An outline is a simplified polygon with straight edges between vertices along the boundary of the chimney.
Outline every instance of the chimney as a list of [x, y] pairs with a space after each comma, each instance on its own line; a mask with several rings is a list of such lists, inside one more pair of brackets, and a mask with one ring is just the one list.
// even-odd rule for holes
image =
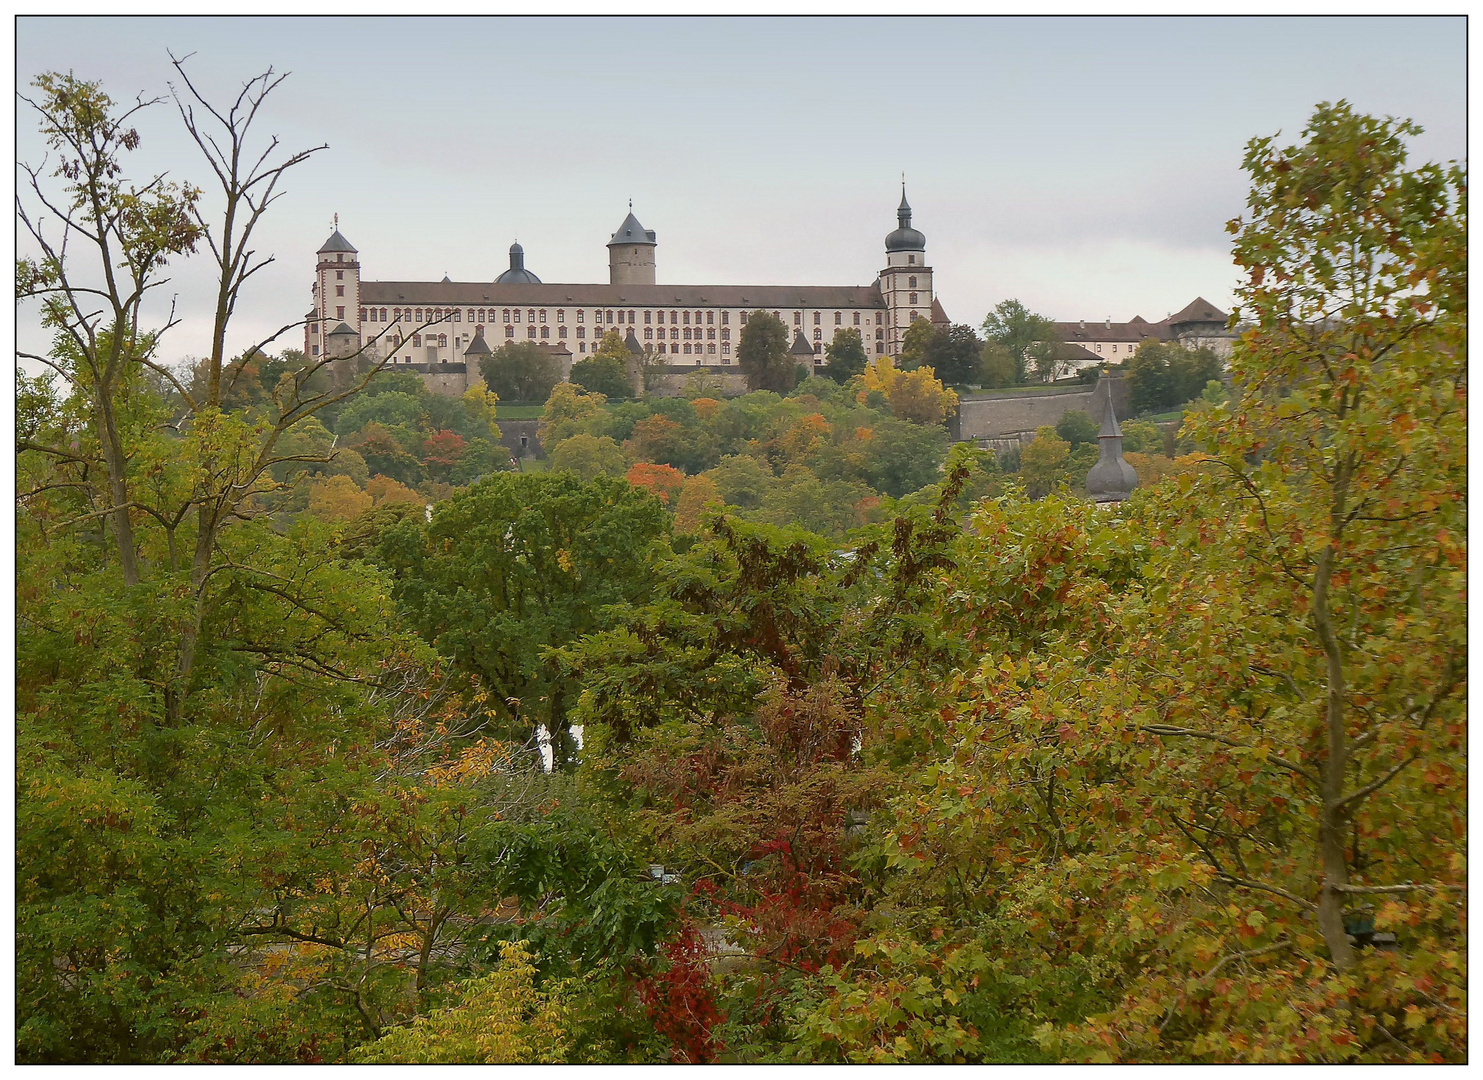
[[1110, 315], [1106, 317], [1105, 323], [1105, 327], [1110, 330], [1112, 325], [1112, 321]]

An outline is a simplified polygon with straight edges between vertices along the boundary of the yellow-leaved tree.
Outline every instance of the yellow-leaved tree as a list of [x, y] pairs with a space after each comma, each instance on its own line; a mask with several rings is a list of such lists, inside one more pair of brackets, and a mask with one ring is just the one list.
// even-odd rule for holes
[[924, 366], [912, 371], [898, 371], [890, 357], [880, 357], [866, 365], [863, 373], [864, 387], [858, 397], [863, 404], [870, 392], [878, 390], [884, 394], [894, 417], [921, 424], [941, 424], [952, 413], [958, 402], [957, 394], [944, 386], [930, 366]]

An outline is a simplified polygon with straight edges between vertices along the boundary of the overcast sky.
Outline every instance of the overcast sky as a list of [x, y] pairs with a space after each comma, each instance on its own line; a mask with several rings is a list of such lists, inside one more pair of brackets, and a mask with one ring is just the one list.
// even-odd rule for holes
[[[256, 129], [293, 147], [330, 146], [294, 172], [258, 243], [278, 260], [250, 289], [233, 345], [307, 311], [314, 256], [336, 213], [369, 278], [489, 280], [505, 268], [512, 239], [525, 246], [527, 266], [547, 282], [606, 282], [606, 242], [628, 209], [658, 235], [658, 281], [697, 284], [868, 284], [882, 265], [902, 174], [948, 316], [977, 325], [995, 303], [1013, 296], [1053, 319], [1161, 318], [1200, 295], [1228, 309], [1235, 277], [1224, 223], [1241, 211], [1246, 187], [1239, 163], [1247, 139], [1280, 130], [1295, 139], [1316, 102], [1346, 98], [1362, 111], [1410, 117], [1425, 127], [1413, 160], [1453, 160], [1465, 156], [1465, 23], [1462, 18], [654, 19], [94, 18], [17, 21], [18, 90], [47, 69], [100, 81], [118, 101], [167, 93], [168, 50], [194, 54], [189, 70], [217, 100], [266, 67], [290, 72]], [[143, 114], [135, 176], [156, 168], [204, 185], [210, 174], [163, 105]], [[212, 298], [207, 265], [198, 257], [173, 271], [184, 320], [163, 352], [172, 358], [204, 352]], [[33, 120], [18, 113], [20, 158], [41, 159]], [[22, 345], [35, 340], [22, 313]]]

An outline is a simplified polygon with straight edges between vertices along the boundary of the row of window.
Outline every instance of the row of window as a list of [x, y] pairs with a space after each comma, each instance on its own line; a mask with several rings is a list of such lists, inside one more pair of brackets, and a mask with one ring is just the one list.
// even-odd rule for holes
[[[444, 322], [464, 322], [464, 308], [360, 308], [361, 322], [382, 323], [406, 320], [418, 324]], [[512, 324], [522, 322], [522, 309], [467, 308], [467, 320], [481, 325], [498, 321]], [[637, 312], [633, 310], [592, 310], [592, 324], [637, 325]], [[692, 311], [668, 311], [670, 325], [692, 325]], [[530, 323], [547, 323], [547, 309], [525, 309], [524, 321]], [[693, 311], [693, 324], [715, 325], [716, 311]], [[643, 324], [665, 323], [665, 311], [643, 311]], [[804, 311], [794, 311], [793, 325], [803, 326]], [[579, 325], [585, 322], [586, 311], [576, 310], [575, 321]], [[719, 321], [722, 326], [729, 325], [729, 311], [722, 310]], [[812, 318], [813, 326], [821, 325], [823, 312], [815, 311]], [[843, 313], [836, 311], [833, 317], [834, 326], [843, 325]], [[565, 309], [557, 309], [555, 322], [562, 323], [566, 318]], [[853, 325], [861, 326], [861, 312], [851, 312]], [[875, 326], [883, 325], [883, 313], [875, 312]], [[747, 324], [748, 312], [741, 312], [740, 323]], [[782, 311], [773, 311], [774, 318], [783, 321]], [[344, 318], [344, 308], [339, 306], [337, 318]], [[912, 294], [910, 302], [916, 303], [916, 294]]]

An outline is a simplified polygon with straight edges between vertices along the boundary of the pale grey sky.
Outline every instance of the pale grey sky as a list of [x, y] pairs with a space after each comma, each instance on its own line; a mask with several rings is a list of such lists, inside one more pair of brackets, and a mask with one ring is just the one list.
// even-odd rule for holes
[[[1054, 319], [1161, 318], [1199, 295], [1228, 307], [1235, 278], [1224, 223], [1241, 210], [1247, 185], [1239, 165], [1247, 138], [1279, 131], [1295, 139], [1316, 102], [1347, 98], [1363, 111], [1411, 117], [1428, 130], [1414, 145], [1417, 162], [1465, 155], [1465, 21], [1461, 18], [994, 18], [654, 19], [650, 18], [19, 18], [17, 89], [47, 69], [99, 80], [117, 100], [166, 92], [168, 50], [195, 54], [190, 69], [218, 99], [267, 66], [291, 73], [258, 126], [295, 149], [326, 141], [330, 147], [295, 172], [259, 240], [278, 260], [249, 291], [234, 346], [307, 310], [314, 253], [338, 212], [344, 234], [359, 248], [365, 278], [489, 280], [505, 268], [512, 238], [524, 245], [527, 266], [548, 282], [607, 281], [605, 244], [633, 199], [638, 219], [658, 233], [658, 280], [675, 283], [870, 284], [883, 262], [883, 236], [893, 228], [902, 170], [944, 307], [953, 320], [977, 325], [995, 303], [1013, 296]], [[210, 176], [167, 106], [142, 116], [138, 172], [160, 168], [203, 185]], [[204, 259], [179, 264], [173, 278], [184, 320], [163, 351], [171, 358], [203, 352], [212, 294]], [[30, 116], [18, 113], [19, 157], [34, 162], [42, 152]], [[23, 310], [20, 340], [36, 344]]]

